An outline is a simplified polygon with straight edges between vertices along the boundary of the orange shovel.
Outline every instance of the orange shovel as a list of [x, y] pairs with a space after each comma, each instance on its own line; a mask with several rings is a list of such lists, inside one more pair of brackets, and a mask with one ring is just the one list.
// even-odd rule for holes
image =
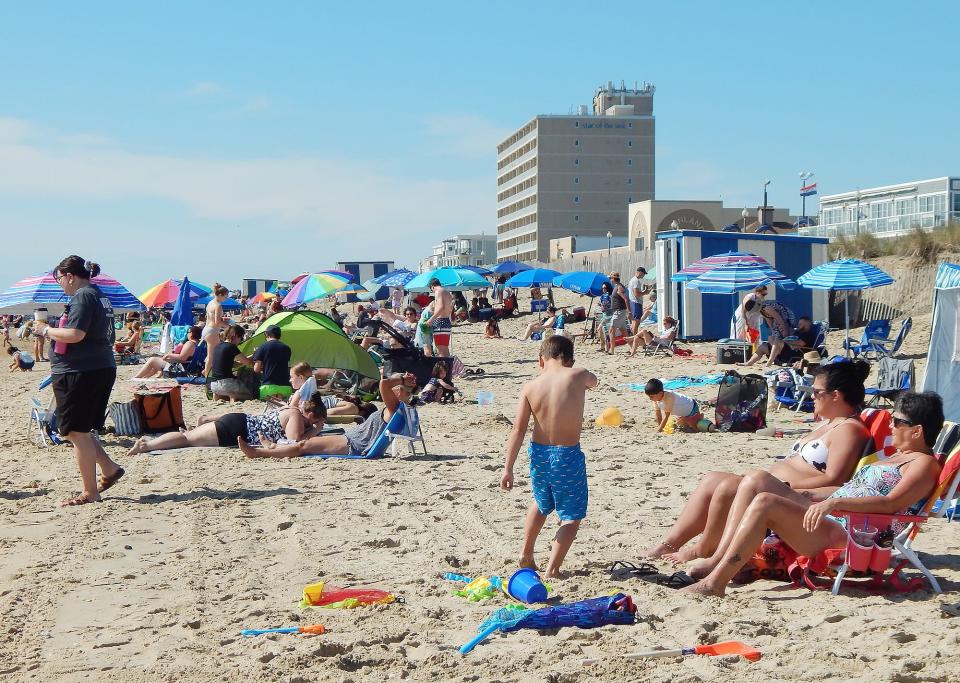
[[[660, 650], [631, 653], [622, 655], [623, 658], [632, 659], [685, 656], [694, 654], [715, 656], [738, 655], [743, 657], [752, 662], [758, 661], [763, 656], [759, 650], [739, 641], [726, 641], [710, 645], [700, 645], [694, 647], [670, 650]], [[583, 666], [596, 664], [600, 662], [601, 658], [590, 658], [581, 660]]]

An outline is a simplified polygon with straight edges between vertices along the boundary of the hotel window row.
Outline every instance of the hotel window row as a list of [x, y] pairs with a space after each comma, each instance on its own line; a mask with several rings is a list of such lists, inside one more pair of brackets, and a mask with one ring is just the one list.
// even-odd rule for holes
[[501, 218], [522, 209], [536, 204], [538, 195], [534, 194], [497, 211], [497, 217]]
[[509, 139], [498, 145], [497, 149], [498, 153], [501, 153], [530, 133], [537, 129], [537, 121], [534, 120], [509, 138]]
[[534, 176], [502, 192], [497, 195], [497, 202], [502, 201], [518, 193], [537, 185], [537, 177]]
[[537, 212], [532, 213], [501, 225], [498, 225], [497, 230], [498, 234], [502, 234], [511, 230], [531, 224], [536, 223], [537, 219]]
[[497, 249], [505, 249], [516, 246], [535, 242], [537, 238], [537, 232], [532, 232], [517, 237], [497, 242]]
[[508, 155], [498, 162], [498, 170], [502, 169], [514, 161], [533, 150], [537, 147], [537, 139], [534, 139], [529, 142]]
[[537, 158], [532, 158], [503, 175], [498, 177], [497, 182], [498, 185], [502, 185], [508, 182], [512, 179], [536, 167], [537, 165]]

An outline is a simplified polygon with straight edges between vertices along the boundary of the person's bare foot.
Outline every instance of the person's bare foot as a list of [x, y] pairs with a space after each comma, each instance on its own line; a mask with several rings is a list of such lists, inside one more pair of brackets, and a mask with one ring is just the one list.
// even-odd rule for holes
[[564, 578], [561, 573], [559, 569], [552, 569], [548, 567], [543, 576], [543, 580], [559, 581]]
[[664, 560], [668, 561], [674, 564], [684, 564], [700, 558], [696, 545], [693, 545], [674, 552], [666, 553], [661, 556]]
[[706, 558], [691, 563], [686, 570], [689, 576], [695, 579], [700, 580], [704, 578], [712, 572], [716, 564], [711, 558]]
[[141, 437], [137, 439], [132, 448], [128, 451], [127, 456], [132, 456], [149, 451], [150, 450], [148, 441], [145, 437]]
[[648, 549], [642, 550], [638, 555], [639, 557], [647, 559], [658, 559], [663, 557], [670, 552], [677, 552], [678, 549], [666, 543], [660, 543]]
[[535, 559], [531, 556], [527, 557], [521, 556], [518, 562], [518, 566], [522, 569], [532, 569], [537, 572], [537, 565]]
[[262, 457], [260, 450], [252, 446], [241, 437], [239, 435], [237, 438], [239, 448], [245, 457]]
[[710, 586], [704, 581], [698, 581], [698, 582], [679, 590], [678, 592], [693, 596], [714, 597], [725, 597], [725, 591], [723, 587], [715, 589]]
[[60, 507], [75, 506], [101, 502], [101, 499], [99, 495], [93, 495], [84, 493], [74, 498], [61, 501]]

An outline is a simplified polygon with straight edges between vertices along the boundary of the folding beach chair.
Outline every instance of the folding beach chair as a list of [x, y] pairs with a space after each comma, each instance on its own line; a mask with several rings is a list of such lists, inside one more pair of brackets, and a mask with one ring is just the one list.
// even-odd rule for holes
[[896, 359], [886, 356], [880, 359], [878, 370], [878, 377], [877, 386], [865, 389], [865, 393], [869, 398], [866, 405], [870, 407], [880, 407], [881, 403], [885, 401], [887, 406], [892, 406], [898, 396], [902, 393], [910, 390], [914, 385], [915, 371], [913, 359]]
[[869, 358], [869, 355], [872, 351], [870, 339], [886, 339], [890, 333], [890, 320], [871, 320], [866, 325], [859, 343], [853, 339], [848, 337], [843, 344], [843, 348], [852, 352], [855, 357], [863, 354], [865, 358]]
[[[912, 328], [912, 318], [907, 317], [903, 320], [897, 335], [895, 339], [873, 337], [869, 339], [868, 350], [875, 358], [881, 358], [890, 357], [894, 355], [898, 352], [911, 328]], [[893, 347], [889, 347], [890, 343]]]
[[791, 368], [785, 368], [778, 371], [778, 379], [775, 385], [774, 399], [777, 403], [776, 412], [785, 406], [795, 412], [813, 412], [814, 406], [812, 391], [813, 375], [803, 375], [799, 372]]
[[[57, 419], [55, 405], [55, 398], [51, 395], [50, 399], [45, 405], [38, 397], [31, 397], [31, 403], [30, 420], [28, 426], [28, 439], [35, 445], [42, 448], [59, 445], [66, 441], [60, 436], [57, 430]], [[52, 376], [47, 376], [38, 384], [38, 391], [42, 391], [52, 384]]]
[[428, 454], [416, 409], [406, 404], [401, 403], [390, 419], [365, 453], [358, 455], [319, 454], [306, 455], [305, 458], [318, 459], [376, 459], [384, 456], [388, 447], [393, 446], [391, 454], [396, 456], [396, 440], [406, 441], [412, 453], [416, 454], [415, 443], [419, 442], [424, 447], [424, 455]]

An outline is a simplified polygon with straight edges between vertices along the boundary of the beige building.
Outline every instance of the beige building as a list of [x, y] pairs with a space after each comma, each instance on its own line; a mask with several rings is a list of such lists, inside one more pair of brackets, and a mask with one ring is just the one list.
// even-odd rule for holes
[[604, 238], [608, 232], [621, 237], [627, 233], [627, 208], [632, 203], [653, 198], [655, 182], [655, 131], [653, 111], [654, 86], [648, 84], [628, 90], [621, 81], [619, 89], [609, 82], [595, 93], [592, 110], [582, 104], [575, 115], [538, 115], [497, 146], [497, 261], [511, 259], [547, 261], [550, 255], [550, 240], [575, 235]]
[[[633, 203], [629, 206], [628, 220], [629, 228], [628, 245], [635, 250], [653, 249], [657, 233], [679, 229], [696, 230], [722, 230], [725, 226], [737, 224], [743, 232], [755, 232], [760, 225], [772, 225], [777, 233], [789, 232], [797, 219], [789, 214], [789, 210], [772, 207], [748, 209], [729, 207], [724, 207], [721, 201], [695, 201], [650, 200]], [[742, 216], [745, 210], [748, 216]]]

